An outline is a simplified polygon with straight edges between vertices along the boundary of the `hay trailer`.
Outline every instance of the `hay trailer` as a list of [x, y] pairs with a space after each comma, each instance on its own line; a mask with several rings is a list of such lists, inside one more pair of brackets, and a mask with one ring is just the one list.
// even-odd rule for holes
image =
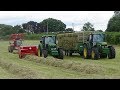
[[108, 46], [106, 41], [105, 43], [105, 35], [104, 33], [96, 32], [82, 32], [80, 33], [70, 33], [58, 35], [58, 45], [60, 46], [65, 50], [65, 54], [70, 55], [68, 56], [72, 56], [73, 53], [78, 53], [86, 59], [91, 59], [89, 58], [96, 60], [100, 58], [105, 58], [109, 57], [107, 58], [111, 59], [115, 58], [115, 49], [114, 47], [110, 45]]
[[40, 44], [38, 46], [38, 56], [41, 57], [39, 56], [44, 56], [45, 59], [48, 55], [48, 54], [56, 58], [63, 59], [63, 49], [57, 46], [56, 41], [56, 35], [43, 35], [40, 41]]
[[22, 42], [24, 35], [21, 33], [17, 34], [11, 34], [9, 38], [9, 41], [8, 52], [12, 53], [14, 50], [18, 50], [18, 49], [22, 44]]

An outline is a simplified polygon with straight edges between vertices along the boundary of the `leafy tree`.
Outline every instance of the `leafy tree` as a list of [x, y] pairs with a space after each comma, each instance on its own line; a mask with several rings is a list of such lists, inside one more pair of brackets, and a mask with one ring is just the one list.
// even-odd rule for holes
[[10, 25], [0, 24], [0, 36], [5, 36], [16, 32], [13, 30], [13, 26]]
[[26, 32], [35, 33], [37, 29], [37, 22], [32, 21], [28, 21], [30, 22], [24, 23], [22, 24], [23, 30], [24, 28]]
[[113, 17], [111, 17], [108, 23], [106, 31], [111, 32], [120, 32], [120, 12], [119, 11], [115, 11]]
[[48, 28], [48, 32], [52, 32], [65, 31], [66, 25], [60, 20], [55, 19], [51, 18], [47, 18], [49, 19], [45, 19], [41, 22], [40, 23], [41, 27], [41, 31], [47, 32], [47, 28]]
[[84, 24], [82, 31], [95, 31], [92, 24], [89, 22], [88, 22]]
[[96, 30], [96, 31], [100, 32], [104, 32], [101, 30]]
[[66, 31], [69, 32], [70, 31], [71, 32], [75, 31], [71, 28], [67, 28]]
[[22, 25], [17, 25], [13, 27], [13, 30], [17, 33], [24, 33], [26, 31], [20, 26]]

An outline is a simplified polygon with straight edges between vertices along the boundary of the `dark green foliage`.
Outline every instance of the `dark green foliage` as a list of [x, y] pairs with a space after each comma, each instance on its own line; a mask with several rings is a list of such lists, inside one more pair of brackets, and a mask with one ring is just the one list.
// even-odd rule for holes
[[65, 31], [66, 25], [60, 20], [55, 19], [51, 18], [47, 18], [49, 19], [45, 19], [41, 22], [40, 23], [42, 27], [43, 31], [47, 32], [47, 26], [48, 28], [48, 32], [52, 32]]
[[[48, 34], [46, 33], [43, 33], [39, 34], [25, 34], [25, 40], [40, 40], [40, 39], [42, 36]], [[50, 35], [57, 35], [54, 33], [47, 33]]]
[[71, 28], [68, 28], [64, 31], [68, 32], [72, 32], [75, 31]]
[[120, 33], [116, 32], [107, 32], [105, 33], [106, 35], [106, 41], [110, 44], [116, 44], [114, 45], [120, 44]]
[[25, 30], [20, 26], [22, 25], [17, 25], [13, 27], [13, 31], [15, 31], [17, 33], [25, 33]]
[[119, 32], [120, 30], [120, 12], [119, 11], [115, 11], [113, 17], [111, 17], [108, 23], [106, 31], [111, 32]]
[[89, 22], [88, 22], [84, 24], [82, 31], [95, 31], [92, 24]]

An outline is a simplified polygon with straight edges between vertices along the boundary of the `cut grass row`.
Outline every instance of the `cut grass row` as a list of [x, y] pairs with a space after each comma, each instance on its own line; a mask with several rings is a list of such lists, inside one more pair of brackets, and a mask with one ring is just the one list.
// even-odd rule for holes
[[[36, 73], [35, 76], [36, 74], [35, 78], [48, 78], [46, 79], [53, 78], [83, 78], [81, 79], [88, 78], [120, 78], [120, 59], [119, 61], [120, 55], [120, 48], [119, 46], [115, 46], [116, 52], [117, 50], [116, 54], [117, 54], [115, 59], [112, 60], [110, 59], [91, 60], [85, 60], [79, 56], [73, 56], [71, 57], [65, 56], [64, 61], [63, 59], [64, 64], [62, 64], [62, 66], [59, 65], [61, 62], [56, 63], [53, 59], [52, 57], [48, 57], [52, 59], [47, 62], [48, 63], [50, 63], [51, 60], [53, 60], [54, 64], [48, 64], [50, 65], [43, 63], [37, 63], [33, 61], [35, 60], [33, 59], [32, 60], [33, 62], [27, 61], [23, 59], [19, 59], [18, 56], [18, 54], [14, 54], [8, 53], [7, 49], [8, 43], [7, 41], [2, 41], [2, 45], [1, 43], [0, 48], [3, 48], [0, 51], [0, 58], [1, 60], [6, 62], [10, 64], [11, 63], [18, 66], [19, 67], [24, 67], [30, 70], [31, 71]], [[30, 45], [38, 45], [39, 43], [39, 41], [29, 40], [31, 41], [24, 41], [24, 46], [25, 44]], [[84, 68], [83, 72], [81, 69], [79, 70], [72, 70], [73, 66], [78, 64], [79, 63], [81, 64], [76, 68]], [[92, 73], [88, 73], [89, 72], [91, 68], [93, 68], [99, 71]], [[24, 76], [18, 74], [14, 74], [21, 78], [24, 78]], [[70, 66], [72, 66], [72, 68], [68, 68], [71, 63], [78, 63]], [[34, 56], [29, 56], [33, 58]], [[86, 72], [85, 70], [88, 70], [86, 74]], [[58, 64], [58, 67], [55, 66], [57, 66]], [[9, 68], [8, 71], [9, 73]], [[68, 67], [67, 65], [68, 63]], [[21, 70], [20, 72], [22, 72]], [[27, 75], [29, 75], [28, 73]]]

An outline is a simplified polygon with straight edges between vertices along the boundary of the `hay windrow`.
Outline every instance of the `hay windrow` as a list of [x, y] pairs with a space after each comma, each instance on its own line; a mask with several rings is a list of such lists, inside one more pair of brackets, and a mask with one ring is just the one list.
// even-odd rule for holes
[[57, 67], [61, 67], [66, 69], [70, 69], [75, 71], [84, 73], [89, 74], [93, 74], [103, 72], [103, 71], [102, 67], [98, 65], [86, 64], [80, 63], [76, 63], [72, 61], [66, 61], [54, 58], [55, 57], [48, 57], [46, 58], [40, 57], [29, 55], [26, 56], [28, 57], [23, 59], [30, 61], [27, 59], [31, 59], [34, 63], [34, 61], [39, 61], [39, 63], [40, 63], [52, 66]]
[[23, 66], [22, 66], [8, 62], [4, 61], [5, 60], [0, 60], [0, 67], [2, 67], [2, 68], [7, 70], [9, 72], [13, 74], [17, 75], [22, 78], [27, 79], [33, 79], [38, 77], [36, 73], [37, 72], [32, 71], [30, 68]]

